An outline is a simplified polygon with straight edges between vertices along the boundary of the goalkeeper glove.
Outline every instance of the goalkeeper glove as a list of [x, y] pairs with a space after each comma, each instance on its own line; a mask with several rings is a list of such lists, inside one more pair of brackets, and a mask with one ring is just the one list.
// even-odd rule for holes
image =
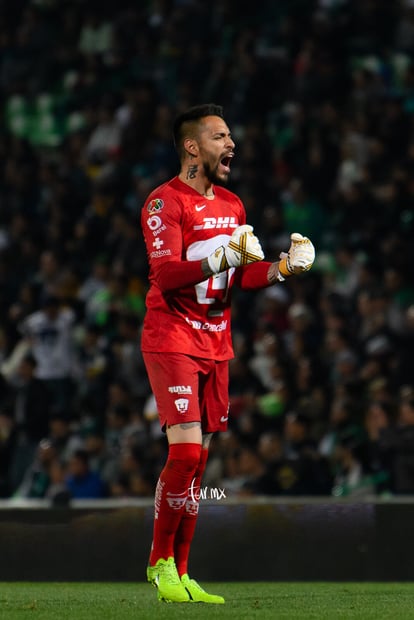
[[283, 279], [294, 274], [299, 274], [308, 271], [312, 266], [315, 259], [315, 249], [312, 243], [307, 237], [303, 237], [300, 233], [291, 233], [291, 245], [287, 253], [283, 252], [279, 255], [281, 259], [278, 265], [279, 272]]
[[253, 233], [253, 227], [249, 225], [242, 225], [235, 229], [229, 241], [228, 245], [219, 247], [207, 258], [209, 266], [213, 274], [222, 272], [232, 267], [236, 267], [263, 260], [264, 256], [259, 240]]

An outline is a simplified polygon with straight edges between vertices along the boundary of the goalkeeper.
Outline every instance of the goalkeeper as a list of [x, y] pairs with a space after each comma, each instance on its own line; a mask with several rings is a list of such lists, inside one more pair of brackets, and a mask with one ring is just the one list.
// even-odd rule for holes
[[246, 289], [264, 288], [311, 269], [315, 254], [312, 242], [297, 233], [292, 234], [290, 250], [276, 263], [265, 262], [259, 241], [246, 221], [245, 207], [237, 196], [223, 187], [228, 180], [235, 146], [220, 106], [206, 104], [192, 108], [178, 117], [174, 124], [174, 139], [181, 165], [179, 175], [155, 189], [148, 197], [142, 210], [141, 223], [148, 253], [150, 286], [146, 300], [147, 310], [142, 331], [142, 349], [147, 372], [156, 401], [161, 425], [167, 436], [169, 447], [168, 457], [156, 487], [153, 537], [147, 572], [147, 579], [158, 587], [158, 599], [171, 602], [225, 603], [221, 596], [207, 593], [188, 573], [188, 559], [199, 507], [197, 493], [207, 461], [209, 443], [213, 433], [227, 430], [228, 412], [228, 362], [233, 356], [230, 319], [231, 291], [233, 285]]

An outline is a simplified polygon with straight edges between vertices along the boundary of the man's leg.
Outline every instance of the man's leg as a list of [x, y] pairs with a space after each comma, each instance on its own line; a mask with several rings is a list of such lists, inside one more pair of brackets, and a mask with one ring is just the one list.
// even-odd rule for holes
[[[202, 436], [200, 415], [199, 388], [200, 375], [209, 375], [214, 362], [209, 360], [197, 360], [181, 354], [143, 354], [150, 381], [157, 403], [161, 426], [165, 427], [169, 444], [169, 454], [167, 462], [160, 476], [156, 491], [153, 542], [147, 574], [148, 580], [158, 587], [158, 594], [160, 599], [178, 602], [193, 600], [211, 602], [224, 602], [221, 596], [219, 601], [202, 599], [209, 596], [186, 574], [181, 581], [175, 563], [176, 540], [188, 495], [196, 475], [201, 478], [207, 456], [201, 458], [202, 446], [208, 440]], [[185, 545], [189, 546], [183, 552], [187, 557], [196, 522], [192, 522], [186, 535]], [[184, 587], [182, 582], [185, 576], [189, 583]], [[211, 397], [215, 402], [215, 389]], [[208, 449], [208, 442], [203, 447]]]
[[192, 601], [214, 604], [223, 604], [225, 601], [223, 597], [206, 592], [195, 580], [190, 578], [188, 574], [188, 562], [191, 545], [195, 530], [198, 516], [201, 483], [203, 474], [206, 467], [208, 456], [208, 449], [212, 434], [204, 434], [203, 439], [200, 461], [189, 492], [185, 506], [185, 510], [182, 515], [179, 527], [176, 534], [174, 547], [177, 570], [182, 583], [188, 592]]
[[199, 422], [191, 422], [167, 427], [167, 435], [169, 442], [169, 452], [167, 461], [158, 481], [155, 497], [155, 512], [154, 517], [153, 540], [147, 572], [147, 579], [158, 586], [158, 599], [170, 602], [187, 602], [191, 600], [188, 592], [181, 582], [176, 567], [174, 555], [174, 547], [175, 537], [184, 511], [189, 489], [200, 461], [201, 451], [201, 430]]
[[196, 471], [194, 475], [186, 501], [184, 510], [182, 514], [180, 523], [176, 534], [174, 546], [174, 555], [178, 573], [180, 577], [188, 572], [188, 560], [190, 549], [196, 526], [199, 508], [199, 503], [201, 482], [208, 458], [208, 448], [202, 447], [200, 460]]
[[150, 565], [154, 566], [160, 558], [167, 559], [175, 556], [174, 551], [175, 536], [185, 510], [188, 492], [196, 473], [200, 461], [201, 445], [194, 443], [170, 444], [168, 458], [166, 464], [160, 475], [157, 485], [155, 497], [155, 507], [153, 537], [153, 542], [150, 557]]
[[[206, 466], [209, 444], [214, 431], [226, 431], [228, 418], [228, 363], [210, 360], [200, 378], [200, 409], [203, 433], [202, 454], [197, 472], [197, 478], [193, 485], [201, 486], [201, 479]], [[183, 515], [175, 541], [175, 555], [178, 571], [181, 577], [181, 581], [189, 593], [193, 601], [217, 604], [221, 604], [225, 602], [223, 597], [207, 593], [195, 580], [190, 578], [187, 571], [189, 552], [196, 525], [199, 505], [195, 505], [194, 499], [190, 493], [186, 511]]]

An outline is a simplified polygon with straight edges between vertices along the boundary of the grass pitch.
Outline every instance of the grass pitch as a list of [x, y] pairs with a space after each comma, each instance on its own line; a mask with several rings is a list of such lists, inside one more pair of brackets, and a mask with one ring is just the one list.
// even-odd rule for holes
[[194, 620], [202, 619], [245, 620], [303, 619], [334, 620], [338, 619], [383, 620], [397, 620], [414, 619], [414, 584], [410, 583], [257, 583], [247, 582], [243, 583], [230, 583], [202, 584], [208, 590], [226, 596], [226, 605], [184, 604], [171, 604], [159, 603], [156, 598], [156, 590], [148, 584], [116, 583], [0, 583], [0, 619], [5, 620], [121, 620], [169, 620], [190, 618]]

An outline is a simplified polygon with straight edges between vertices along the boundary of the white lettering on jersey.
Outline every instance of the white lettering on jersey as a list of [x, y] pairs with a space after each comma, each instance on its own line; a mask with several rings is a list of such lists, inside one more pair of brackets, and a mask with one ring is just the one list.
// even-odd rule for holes
[[192, 389], [190, 385], [186, 386], [180, 385], [176, 386], [169, 386], [167, 390], [171, 393], [182, 394], [192, 394]]
[[151, 252], [150, 255], [151, 258], [160, 258], [164, 256], [170, 256], [171, 254], [171, 250], [167, 249], [163, 250], [160, 250]]
[[155, 510], [154, 519], [158, 519], [159, 512], [163, 494], [163, 490], [166, 483], [159, 480], [156, 486], [155, 496], [155, 500], [154, 504], [155, 506]]
[[216, 218], [212, 217], [207, 217], [203, 219], [203, 224], [198, 225], [194, 225], [193, 229], [196, 230], [219, 229], [233, 228], [237, 228], [238, 224], [234, 216], [230, 217], [226, 216], [227, 217], [220, 217]]
[[213, 332], [219, 332], [227, 330], [227, 320], [222, 321], [218, 324], [214, 324], [207, 322], [202, 323], [202, 322], [196, 320], [192, 320], [186, 317], [186, 321], [193, 329], [206, 331]]
[[152, 230], [154, 237], [156, 237], [167, 228], [166, 225], [162, 224], [161, 227], [153, 231]]
[[163, 224], [161, 218], [158, 216], [154, 215], [147, 219], [147, 224], [151, 231], [154, 236], [155, 237], [156, 237], [163, 231], [167, 228], [165, 224]]

